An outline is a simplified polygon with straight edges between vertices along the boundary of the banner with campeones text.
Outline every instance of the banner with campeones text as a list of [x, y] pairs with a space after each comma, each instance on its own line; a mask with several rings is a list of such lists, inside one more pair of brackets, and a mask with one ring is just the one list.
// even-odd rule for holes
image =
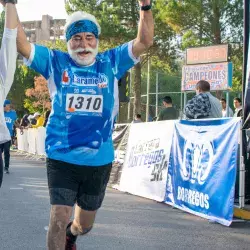
[[240, 127], [240, 118], [230, 118], [228, 119], [200, 120], [192, 121], [179, 121], [175, 124], [172, 148], [168, 171], [165, 202], [178, 208], [194, 214], [220, 223], [227, 226], [231, 224], [233, 216], [234, 197], [235, 187], [239, 131]]
[[211, 90], [227, 90], [231, 88], [232, 87], [232, 83], [233, 67], [231, 62], [225, 62], [223, 63], [213, 63], [207, 64], [191, 65], [187, 65], [183, 66], [182, 71], [182, 91], [195, 91], [197, 82], [200, 80], [204, 80], [209, 82], [210, 84]]
[[131, 125], [125, 160], [124, 162], [119, 189], [122, 191], [126, 192], [158, 201], [164, 201], [166, 186], [167, 173], [174, 126], [174, 121], [161, 121], [163, 122], [141, 123], [136, 123]]

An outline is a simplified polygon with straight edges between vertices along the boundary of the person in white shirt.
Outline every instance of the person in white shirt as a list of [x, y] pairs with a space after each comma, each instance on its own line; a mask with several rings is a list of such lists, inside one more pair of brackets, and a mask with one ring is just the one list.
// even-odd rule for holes
[[[18, 20], [13, 13], [17, 11], [16, 10], [13, 4], [9, 3], [4, 4], [6, 1], [0, 0], [0, 3], [4, 5], [6, 14], [5, 15], [5, 24], [3, 37], [2, 39], [2, 43], [0, 51], [0, 144], [4, 143], [11, 140], [10, 134], [8, 129], [6, 125], [4, 114], [4, 102], [10, 89], [13, 82], [16, 66], [17, 50], [16, 43]], [[3, 175], [3, 167], [2, 152], [0, 152], [0, 187], [1, 187]]]
[[222, 98], [221, 97], [220, 103], [221, 101], [222, 109], [222, 117], [225, 117], [223, 118], [228, 117], [233, 117], [234, 115], [234, 114], [231, 108], [229, 106], [229, 114], [227, 117], [227, 111], [226, 107], [227, 109], [227, 104], [226, 99]]

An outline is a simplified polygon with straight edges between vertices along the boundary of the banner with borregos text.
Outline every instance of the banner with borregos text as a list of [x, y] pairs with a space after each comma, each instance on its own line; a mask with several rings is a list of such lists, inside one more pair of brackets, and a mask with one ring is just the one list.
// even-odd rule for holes
[[119, 190], [126, 192], [158, 201], [164, 201], [166, 186], [167, 171], [174, 127], [174, 121], [161, 121], [163, 122], [151, 123], [136, 123], [131, 125], [125, 160], [121, 177]]
[[237, 161], [238, 142], [240, 123], [240, 118], [229, 118], [227, 119], [201, 120], [191, 121], [182, 121], [176, 122], [174, 132], [171, 154], [168, 171], [168, 178], [166, 188], [166, 193], [165, 202], [178, 208], [194, 214], [220, 223], [227, 226], [231, 224], [233, 216], [234, 197]]

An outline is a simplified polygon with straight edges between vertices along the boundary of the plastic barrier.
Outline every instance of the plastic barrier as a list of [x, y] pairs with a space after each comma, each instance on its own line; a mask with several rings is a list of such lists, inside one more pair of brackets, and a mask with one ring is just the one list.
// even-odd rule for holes
[[21, 129], [17, 129], [17, 136], [18, 146], [18, 150], [26, 152], [30, 154], [42, 156], [43, 155], [45, 155], [45, 139], [46, 129], [43, 127], [39, 127], [38, 129], [32, 128], [20, 130]]
[[17, 129], [17, 136], [18, 146], [18, 150], [28, 152], [28, 130], [22, 130], [22, 131], [19, 129]]

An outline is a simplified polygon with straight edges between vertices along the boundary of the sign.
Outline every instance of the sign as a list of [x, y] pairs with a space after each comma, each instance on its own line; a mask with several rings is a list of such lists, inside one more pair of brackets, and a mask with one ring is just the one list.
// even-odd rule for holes
[[224, 45], [218, 45], [205, 47], [191, 48], [187, 49], [186, 52], [186, 64], [190, 65], [191, 64], [211, 63], [220, 62], [227, 62], [228, 60], [228, 45], [226, 44], [222, 44]]
[[232, 78], [233, 70], [232, 63], [217, 63], [215, 64], [192, 65], [183, 66], [182, 71], [182, 91], [195, 91], [196, 86], [197, 82], [201, 80], [205, 80], [209, 82], [210, 84], [211, 90], [227, 90], [231, 88], [232, 86]]
[[165, 202], [187, 212], [215, 221], [227, 226], [231, 224], [233, 216], [234, 198], [237, 163], [237, 154], [240, 123], [240, 118], [231, 118], [227, 119], [202, 120], [196, 121], [182, 121], [176, 122], [174, 133], [167, 181]]
[[167, 171], [172, 140], [173, 135], [174, 121], [161, 121], [163, 122], [151, 123], [135, 123], [131, 125], [125, 160], [121, 178], [119, 190], [158, 201], [164, 201], [166, 187]]

